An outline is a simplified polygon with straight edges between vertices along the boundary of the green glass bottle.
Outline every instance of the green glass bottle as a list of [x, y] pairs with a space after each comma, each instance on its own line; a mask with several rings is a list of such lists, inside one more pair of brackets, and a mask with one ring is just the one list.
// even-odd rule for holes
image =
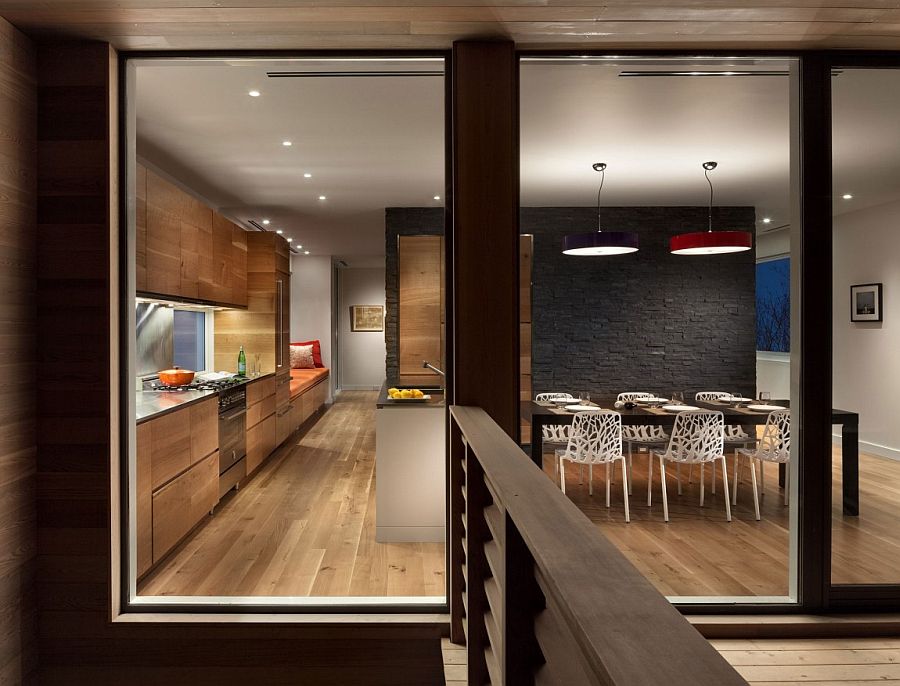
[[237, 369], [237, 375], [242, 377], [246, 375], [246, 358], [243, 346], [240, 346], [238, 358]]

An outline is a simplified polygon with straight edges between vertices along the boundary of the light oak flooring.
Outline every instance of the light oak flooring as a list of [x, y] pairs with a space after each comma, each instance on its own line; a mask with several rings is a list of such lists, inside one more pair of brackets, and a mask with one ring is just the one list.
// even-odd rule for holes
[[375, 428], [374, 415], [376, 392], [355, 391], [339, 393], [336, 403], [293, 436], [278, 449], [243, 488], [226, 496], [207, 521], [140, 584], [139, 595], [264, 596], [440, 596], [445, 594], [445, 548], [443, 544], [384, 544], [375, 542]]
[[[567, 463], [567, 495], [661, 592], [670, 596], [785, 596], [788, 592], [788, 508], [783, 505], [783, 491], [777, 486], [777, 466], [767, 465], [761, 507], [762, 521], [754, 521], [749, 471], [745, 471], [731, 523], [726, 522], [720, 472], [715, 497], [710, 492], [710, 470], [706, 468], [706, 503], [702, 509], [699, 504], [698, 468], [694, 468], [694, 483], [689, 485], [684, 468], [682, 474], [683, 495], [677, 496], [674, 469], [667, 468], [670, 522], [664, 523], [658, 467], [654, 471], [652, 508], [646, 506], [647, 455], [634, 455], [633, 494], [630, 499], [631, 523], [625, 524], [620, 476], [617, 470], [611, 492], [611, 507], [606, 509], [604, 471], [596, 468], [594, 475], [594, 496], [588, 494], [587, 469], [584, 484], [579, 484], [578, 466]], [[836, 583], [900, 583], [900, 462], [864, 454], [860, 455], [860, 517], [845, 517], [841, 514], [840, 450], [834, 450], [833, 529], [833, 578]], [[552, 453], [544, 453], [544, 471], [555, 480]]]
[[[734, 668], [753, 686], [869, 686], [873, 684], [900, 684], [900, 639], [831, 639], [717, 640], [710, 642]], [[463, 686], [467, 685], [465, 648], [443, 639], [442, 645], [445, 679], [448, 686]]]

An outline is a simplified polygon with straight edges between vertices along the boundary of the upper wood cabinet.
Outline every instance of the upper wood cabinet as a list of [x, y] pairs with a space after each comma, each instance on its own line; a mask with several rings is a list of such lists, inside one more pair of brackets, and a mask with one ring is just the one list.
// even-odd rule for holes
[[247, 307], [247, 248], [245, 231], [189, 194], [150, 170], [138, 164], [136, 179], [136, 292], [242, 307]]
[[398, 274], [399, 296], [398, 316], [399, 326], [399, 382], [414, 384], [441, 383], [441, 379], [432, 370], [422, 368], [425, 360], [442, 369], [444, 353], [443, 342], [443, 237], [428, 235], [400, 236], [398, 244]]

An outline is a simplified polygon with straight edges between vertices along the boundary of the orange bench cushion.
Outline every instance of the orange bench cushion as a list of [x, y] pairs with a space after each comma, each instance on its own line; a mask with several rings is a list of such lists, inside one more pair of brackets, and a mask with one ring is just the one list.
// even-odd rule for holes
[[290, 372], [291, 379], [290, 384], [290, 397], [293, 398], [307, 390], [329, 376], [329, 369], [325, 368], [315, 368], [313, 369], [291, 369]]

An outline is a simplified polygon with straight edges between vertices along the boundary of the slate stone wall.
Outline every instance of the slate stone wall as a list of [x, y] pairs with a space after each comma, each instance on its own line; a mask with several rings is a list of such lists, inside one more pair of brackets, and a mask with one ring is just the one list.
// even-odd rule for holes
[[[595, 398], [608, 397], [625, 390], [646, 390], [665, 395], [681, 390], [689, 400], [697, 390], [721, 390], [752, 395], [755, 391], [755, 251], [715, 256], [679, 256], [668, 253], [671, 235], [707, 228], [707, 207], [613, 207], [600, 209], [603, 225], [607, 230], [630, 230], [639, 233], [640, 250], [634, 254], [611, 257], [578, 257], [562, 255], [561, 246], [564, 234], [596, 230], [596, 208], [522, 207], [520, 215], [520, 232], [534, 234], [533, 286], [532, 379], [534, 392], [548, 391], [591, 392]], [[386, 337], [388, 378], [396, 378], [398, 369], [397, 274], [397, 239], [399, 235], [443, 234], [444, 214], [442, 208], [387, 208], [386, 213]], [[755, 231], [755, 210], [751, 207], [716, 207], [713, 214], [713, 228]]]

